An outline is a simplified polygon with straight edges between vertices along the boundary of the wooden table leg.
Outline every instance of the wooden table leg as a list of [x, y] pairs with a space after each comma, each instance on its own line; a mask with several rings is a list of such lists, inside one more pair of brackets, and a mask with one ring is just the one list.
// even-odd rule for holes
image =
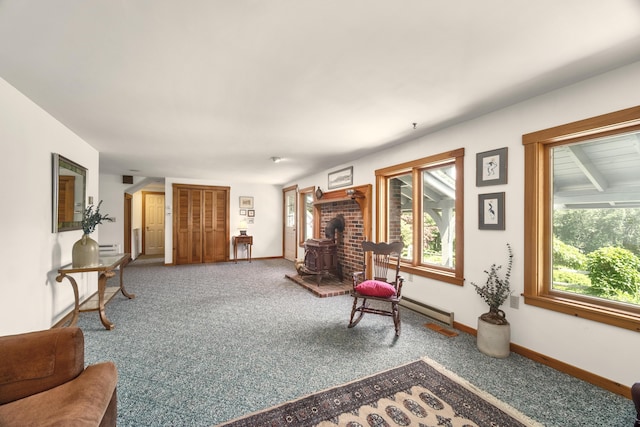
[[131, 299], [135, 298], [135, 294], [131, 294], [126, 291], [124, 285], [123, 281], [123, 277], [124, 265], [121, 265], [120, 268], [120, 289], [123, 295], [128, 298]]
[[60, 283], [66, 277], [70, 282], [72, 286], [74, 294], [74, 300], [75, 302], [74, 307], [73, 314], [68, 326], [76, 326], [78, 321], [79, 313], [79, 293], [77, 284], [74, 278], [65, 274], [61, 274], [56, 277], [56, 281]]
[[101, 322], [107, 330], [112, 330], [116, 326], [111, 322], [109, 321], [107, 317], [104, 309], [105, 305], [105, 297], [106, 283], [108, 278], [115, 276], [115, 272], [111, 271], [105, 271], [100, 274], [98, 280], [98, 293], [99, 303], [98, 308]]
[[234, 261], [237, 265], [237, 243], [234, 237], [233, 247], [234, 245]]

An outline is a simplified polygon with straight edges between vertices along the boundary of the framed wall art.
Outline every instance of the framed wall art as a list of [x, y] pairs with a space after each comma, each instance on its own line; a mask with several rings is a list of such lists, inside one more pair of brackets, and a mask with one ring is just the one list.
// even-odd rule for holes
[[247, 216], [250, 218], [255, 217], [255, 210], [251, 209], [249, 210], [247, 210]]
[[247, 214], [247, 213], [246, 209], [240, 209], [239, 211], [239, 215], [242, 216], [246, 216]]
[[507, 184], [507, 165], [508, 147], [484, 152], [476, 154], [476, 186], [485, 186]]
[[253, 209], [254, 205], [253, 197], [247, 196], [240, 196], [239, 199], [239, 205], [240, 209]]
[[353, 166], [332, 172], [328, 173], [328, 188], [333, 189], [353, 185]]
[[484, 230], [505, 230], [505, 195], [504, 191], [499, 193], [479, 194], [478, 197], [478, 203], [479, 229]]

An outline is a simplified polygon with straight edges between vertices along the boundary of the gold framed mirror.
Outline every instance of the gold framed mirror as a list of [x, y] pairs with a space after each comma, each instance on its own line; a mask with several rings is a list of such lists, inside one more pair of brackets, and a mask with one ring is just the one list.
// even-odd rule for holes
[[56, 153], [52, 153], [52, 169], [53, 173], [52, 180], [53, 185], [52, 198], [52, 233], [73, 230], [77, 230], [82, 228], [81, 222], [86, 205], [86, 181], [87, 169], [80, 165]]

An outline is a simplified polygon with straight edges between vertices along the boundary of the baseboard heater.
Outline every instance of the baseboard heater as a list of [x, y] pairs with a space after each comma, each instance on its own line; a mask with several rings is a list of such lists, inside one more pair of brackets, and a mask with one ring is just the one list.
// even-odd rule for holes
[[428, 305], [421, 302], [416, 301], [409, 298], [403, 297], [400, 302], [400, 304], [408, 308], [425, 315], [433, 319], [447, 324], [451, 327], [455, 326], [454, 325], [454, 312], [449, 312], [443, 309]]

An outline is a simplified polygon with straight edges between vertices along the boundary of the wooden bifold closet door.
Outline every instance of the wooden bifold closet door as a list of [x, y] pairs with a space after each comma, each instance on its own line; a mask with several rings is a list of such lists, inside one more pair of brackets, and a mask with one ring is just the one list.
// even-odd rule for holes
[[194, 186], [173, 184], [174, 208], [174, 259], [176, 264], [188, 264], [229, 261], [229, 230], [228, 226], [229, 206], [229, 187]]

